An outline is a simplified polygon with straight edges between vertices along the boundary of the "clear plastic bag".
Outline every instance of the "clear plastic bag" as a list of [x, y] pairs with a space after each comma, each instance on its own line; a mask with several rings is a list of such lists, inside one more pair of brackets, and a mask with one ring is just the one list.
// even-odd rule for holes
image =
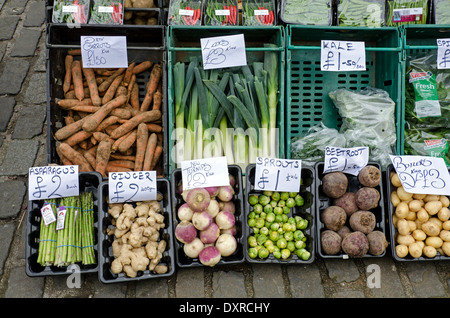
[[170, 2], [168, 16], [168, 25], [181, 25], [198, 26], [202, 24], [202, 15], [203, 1], [189, 0], [171, 0]]
[[381, 27], [385, 25], [385, 0], [339, 0], [337, 3], [337, 22], [339, 26], [353, 26], [376, 27]]
[[81, 24], [86, 24], [88, 21], [90, 4], [89, 0], [55, 0], [53, 5], [52, 22], [55, 23]]
[[239, 25], [238, 17], [239, 19], [238, 10], [238, 2], [235, 0], [206, 0], [205, 4], [204, 21], [204, 25], [224, 26], [229, 25]]
[[280, 18], [286, 23], [306, 25], [332, 25], [333, 19], [332, 4], [332, 0], [283, 0], [281, 7]]
[[450, 0], [434, 0], [433, 4], [434, 18], [434, 23], [437, 24], [450, 24]]
[[123, 24], [124, 8], [123, 1], [117, 0], [91, 0], [93, 1], [91, 6], [89, 24], [96, 24], [119, 25]]
[[386, 26], [395, 26], [409, 24], [426, 24], [428, 17], [428, 0], [388, 0], [387, 3]]
[[268, 26], [277, 24], [276, 18], [277, 14], [276, 13], [275, 2], [272, 0], [242, 0], [242, 22], [244, 26]]

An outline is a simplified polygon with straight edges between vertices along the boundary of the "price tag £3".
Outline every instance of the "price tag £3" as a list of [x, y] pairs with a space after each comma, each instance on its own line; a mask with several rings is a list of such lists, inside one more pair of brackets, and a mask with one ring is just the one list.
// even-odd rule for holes
[[237, 35], [220, 36], [218, 37], [200, 38], [203, 64], [204, 69], [213, 69], [248, 65], [247, 64], [244, 35], [242, 34], [235, 34]]
[[267, 191], [290, 192], [299, 192], [301, 180], [301, 160], [267, 158], [257, 157], [256, 161], [255, 178], [254, 186], [256, 190]]
[[134, 202], [150, 200], [156, 200], [157, 196], [157, 180], [156, 171], [137, 171], [135, 172], [117, 172], [109, 173], [108, 192], [109, 190], [109, 199], [111, 203]]

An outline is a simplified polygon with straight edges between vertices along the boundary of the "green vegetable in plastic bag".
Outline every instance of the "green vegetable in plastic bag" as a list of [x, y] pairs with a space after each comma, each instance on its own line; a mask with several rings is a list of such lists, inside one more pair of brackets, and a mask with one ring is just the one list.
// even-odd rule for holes
[[443, 158], [447, 166], [450, 167], [449, 141], [450, 139], [450, 129], [405, 129], [404, 148], [405, 155], [416, 155], [438, 157]]
[[283, 0], [280, 15], [281, 18], [284, 22], [289, 23], [307, 25], [332, 25], [332, 0]]
[[338, 26], [359, 26], [376, 27], [380, 27], [385, 25], [385, 4], [384, 0], [339, 0], [337, 6]]
[[426, 24], [428, 15], [428, 0], [387, 0], [387, 5], [386, 26], [395, 26], [409, 24]]
[[434, 0], [434, 23], [437, 24], [450, 24], [450, 0]]

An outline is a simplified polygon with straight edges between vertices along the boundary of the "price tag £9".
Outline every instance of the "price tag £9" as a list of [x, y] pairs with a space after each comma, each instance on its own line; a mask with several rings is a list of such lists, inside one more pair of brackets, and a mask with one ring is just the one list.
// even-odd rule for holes
[[109, 199], [111, 203], [132, 202], [151, 200], [156, 200], [157, 196], [157, 180], [156, 171], [136, 171], [134, 172], [117, 172], [109, 173], [108, 192], [109, 190]]
[[256, 161], [255, 182], [254, 181], [255, 190], [285, 192], [299, 192], [301, 180], [301, 160], [282, 159], [257, 157]]
[[79, 195], [79, 186], [78, 165], [67, 165], [65, 166], [53, 166], [31, 167], [29, 168], [28, 179], [28, 195], [30, 200], [38, 200], [71, 196], [75, 196]]

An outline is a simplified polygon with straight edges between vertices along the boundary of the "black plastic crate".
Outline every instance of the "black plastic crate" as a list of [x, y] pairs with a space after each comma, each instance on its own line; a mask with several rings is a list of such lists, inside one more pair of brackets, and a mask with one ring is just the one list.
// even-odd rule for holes
[[[234, 196], [232, 200], [235, 204], [235, 220], [236, 232], [235, 236], [237, 243], [237, 250], [231, 255], [226, 257], [222, 257], [220, 261], [215, 266], [235, 264], [243, 263], [245, 259], [244, 254], [245, 227], [244, 212], [244, 191], [241, 168], [237, 165], [229, 165], [228, 168], [229, 173], [235, 178], [236, 184], [234, 188], [235, 192]], [[174, 231], [179, 222], [180, 222], [177, 216], [177, 210], [184, 202], [179, 189], [180, 182], [182, 181], [182, 173], [180, 168], [173, 170], [171, 176], [172, 198], [173, 227]], [[186, 256], [183, 250], [184, 244], [175, 239], [175, 257], [177, 265], [181, 268], [196, 267], [204, 266], [199, 260], [198, 258], [191, 258]]]
[[[122, 35], [127, 36], [127, 48], [128, 60], [138, 63], [146, 60], [150, 60], [154, 63], [161, 63], [163, 67], [162, 86], [163, 99], [161, 109], [162, 113], [163, 141], [164, 152], [156, 170], [159, 176], [168, 177], [169, 166], [168, 159], [169, 154], [168, 147], [168, 122], [167, 99], [167, 75], [164, 27], [159, 26], [149, 29], [134, 29], [132, 33], [121, 28], [117, 29], [105, 26], [89, 27], [77, 29], [70, 29], [63, 26], [55, 25], [49, 25], [47, 35], [47, 70], [46, 74], [47, 78], [47, 163], [55, 163], [60, 164], [59, 158], [56, 152], [56, 141], [53, 136], [56, 131], [64, 125], [64, 118], [67, 114], [67, 111], [60, 108], [57, 104], [58, 100], [64, 98], [62, 86], [65, 72], [64, 60], [68, 50], [80, 48], [80, 36], [85, 35], [119, 36]], [[138, 74], [136, 81], [139, 86], [140, 103], [145, 97], [147, 83], [150, 75], [150, 71], [146, 71]], [[75, 56], [76, 59], [81, 56]]]
[[386, 175], [386, 187], [387, 197], [386, 201], [388, 218], [387, 218], [389, 230], [390, 238], [390, 244], [391, 252], [392, 256], [395, 260], [404, 262], [415, 261], [429, 261], [450, 260], [450, 256], [446, 256], [446, 255], [438, 251], [435, 257], [432, 258], [423, 256], [416, 258], [412, 257], [409, 253], [406, 257], [398, 257], [396, 250], [396, 242], [395, 238], [398, 232], [394, 225], [393, 216], [395, 212], [395, 208], [391, 201], [391, 193], [397, 188], [390, 182], [390, 176], [391, 172], [396, 172], [392, 164], [387, 166]]
[[[343, 259], [350, 258], [347, 254], [342, 251], [334, 255], [327, 254], [322, 251], [320, 239], [322, 232], [326, 229], [320, 218], [321, 212], [328, 207], [333, 205], [333, 199], [326, 196], [322, 189], [322, 184], [324, 164], [322, 161], [315, 164], [316, 184], [316, 221], [317, 251], [319, 256], [323, 258], [339, 258]], [[374, 213], [376, 218], [376, 224], [374, 229], [384, 233], [388, 242], [389, 240], [388, 234], [386, 230], [385, 201], [385, 193], [383, 189], [383, 178], [381, 178], [379, 185], [374, 188], [380, 192], [380, 198], [378, 206], [379, 207], [369, 210]], [[358, 177], [350, 174], [346, 174], [348, 181], [348, 185], [347, 192], [355, 192], [362, 187], [358, 179]], [[383, 253], [379, 255], [372, 255], [368, 253], [362, 258], [376, 258], [383, 257], [386, 253], [388, 249], [385, 249]], [[382, 170], [380, 164], [376, 162], [368, 162], [368, 165], [372, 165], [378, 168], [381, 172]], [[348, 227], [348, 216], [346, 224]]]
[[313, 168], [307, 167], [302, 167], [301, 174], [302, 182], [299, 193], [304, 198], [304, 205], [291, 208], [291, 211], [288, 215], [288, 217], [294, 216], [299, 216], [307, 220], [308, 224], [307, 228], [303, 230], [304, 234], [307, 238], [306, 243], [306, 248], [311, 254], [309, 260], [303, 260], [293, 253], [292, 253], [289, 259], [277, 259], [271, 253], [266, 259], [256, 258], [251, 258], [248, 254], [249, 245], [248, 241], [248, 237], [254, 234], [252, 229], [248, 226], [248, 216], [253, 210], [249, 203], [249, 197], [253, 194], [260, 194], [264, 191], [255, 190], [254, 183], [255, 179], [256, 165], [252, 164], [247, 166], [246, 173], [245, 209], [245, 224], [247, 236], [245, 242], [245, 253], [246, 261], [250, 263], [256, 263], [265, 264], [269, 263], [288, 264], [308, 264], [313, 262], [315, 258], [315, 219], [315, 178]]
[[98, 247], [99, 260], [98, 279], [103, 283], [114, 283], [136, 281], [155, 278], [168, 277], [174, 274], [175, 268], [174, 248], [173, 223], [171, 209], [171, 190], [169, 181], [164, 178], [157, 178], [157, 189], [162, 198], [159, 202], [161, 206], [164, 219], [165, 227], [160, 230], [160, 239], [164, 239], [167, 243], [166, 248], [161, 259], [160, 264], [165, 264], [169, 270], [163, 274], [158, 274], [153, 271], [147, 270], [138, 272], [137, 277], [128, 277], [123, 273], [116, 274], [111, 272], [110, 267], [114, 258], [112, 250], [112, 244], [114, 241], [114, 236], [108, 234], [108, 229], [113, 227], [112, 221], [112, 217], [108, 212], [108, 182], [102, 182], [99, 189], [99, 197], [100, 203], [99, 208], [98, 235], [99, 249]]
[[[31, 201], [28, 201], [27, 207], [26, 240], [26, 274], [31, 277], [65, 275], [69, 275], [73, 272], [65, 266], [61, 267], [55, 266], [43, 266], [37, 263], [38, 255], [40, 229], [40, 225], [42, 217], [40, 210], [43, 207], [45, 200], [35, 200]], [[100, 174], [96, 172], [79, 172], [79, 178], [80, 194], [83, 192], [92, 192], [94, 201], [94, 238], [97, 238], [98, 226], [98, 213], [99, 205], [98, 188], [101, 182], [102, 178]], [[94, 248], [96, 256], [97, 264], [89, 265], [85, 265], [79, 264], [81, 274], [90, 273], [94, 273], [98, 271], [98, 242], [96, 239]]]

